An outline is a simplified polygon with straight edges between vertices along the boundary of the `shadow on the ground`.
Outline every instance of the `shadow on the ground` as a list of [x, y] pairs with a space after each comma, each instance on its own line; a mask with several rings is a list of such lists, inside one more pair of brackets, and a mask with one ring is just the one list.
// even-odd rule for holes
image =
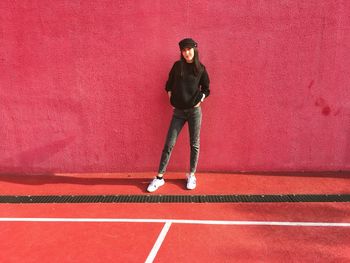
[[[14, 184], [31, 185], [46, 185], [53, 184], [88, 185], [111, 185], [134, 186], [139, 188], [143, 192], [147, 192], [146, 189], [152, 178], [138, 178], [129, 176], [129, 177], [118, 178], [114, 177], [109, 178], [105, 176], [103, 177], [83, 177], [63, 175], [50, 174], [32, 175], [4, 174], [0, 175], [0, 181], [6, 182]], [[186, 189], [185, 184], [185, 179], [176, 179], [168, 178], [170, 179], [165, 179], [167, 184], [169, 183], [177, 186], [182, 189]]]

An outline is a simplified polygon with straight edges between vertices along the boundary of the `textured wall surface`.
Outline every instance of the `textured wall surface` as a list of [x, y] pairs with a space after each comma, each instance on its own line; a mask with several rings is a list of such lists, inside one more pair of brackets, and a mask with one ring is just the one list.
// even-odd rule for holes
[[[350, 0], [249, 0], [193, 1], [145, 0], [129, 1], [27, 0], [19, 1], [1, 0], [0, 5], [0, 173], [35, 172], [73, 172], [156, 171], [172, 112], [163, 86], [173, 62], [179, 58], [178, 41], [185, 37], [192, 37], [198, 41], [201, 61], [206, 65], [211, 79], [211, 95], [203, 105], [203, 121], [200, 160], [198, 170], [203, 171], [270, 170], [350, 170]], [[186, 125], [172, 154], [169, 170], [186, 171], [189, 165], [188, 131]]]

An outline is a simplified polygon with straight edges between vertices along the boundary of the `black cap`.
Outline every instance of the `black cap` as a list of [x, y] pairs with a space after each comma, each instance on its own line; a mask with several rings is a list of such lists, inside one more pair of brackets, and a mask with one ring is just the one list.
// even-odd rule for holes
[[179, 43], [180, 50], [182, 50], [187, 47], [192, 48], [197, 47], [197, 43], [192, 39], [190, 38], [186, 38], [182, 40]]

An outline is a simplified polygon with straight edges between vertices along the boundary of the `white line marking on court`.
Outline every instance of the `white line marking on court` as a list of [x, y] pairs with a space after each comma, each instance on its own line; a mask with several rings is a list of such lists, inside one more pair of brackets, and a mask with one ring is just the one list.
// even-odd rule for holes
[[70, 222], [93, 223], [167, 223], [169, 222], [175, 224], [195, 224], [218, 225], [249, 225], [272, 226], [292, 226], [315, 227], [350, 227], [350, 223], [322, 222], [296, 222], [274, 221], [238, 221], [208, 220], [196, 220], [162, 219], [131, 219], [123, 218], [125, 219], [113, 218], [0, 218], [0, 222]]
[[153, 261], [159, 250], [164, 240], [166, 235], [169, 230], [172, 223], [170, 222], [172, 221], [167, 221], [164, 226], [155, 243], [150, 253], [145, 262], [145, 263], [149, 263], [153, 262]]

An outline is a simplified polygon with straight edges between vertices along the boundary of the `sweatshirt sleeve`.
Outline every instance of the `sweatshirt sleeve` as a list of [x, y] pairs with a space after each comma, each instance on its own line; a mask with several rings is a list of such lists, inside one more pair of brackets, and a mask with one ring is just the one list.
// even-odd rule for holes
[[203, 72], [199, 83], [201, 87], [201, 91], [204, 95], [205, 93], [205, 98], [206, 98], [210, 95], [210, 91], [209, 86], [210, 82], [208, 74], [206, 69], [204, 66], [204, 70]]
[[173, 85], [175, 80], [175, 67], [176, 63], [175, 62], [172, 68], [169, 73], [168, 79], [166, 83], [165, 89], [167, 92], [172, 90]]

